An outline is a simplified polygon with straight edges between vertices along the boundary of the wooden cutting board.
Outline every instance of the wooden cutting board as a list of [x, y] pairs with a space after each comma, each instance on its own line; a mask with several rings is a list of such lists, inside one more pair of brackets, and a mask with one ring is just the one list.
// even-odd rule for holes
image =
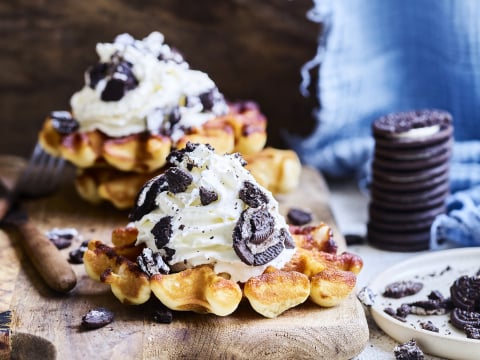
[[[363, 308], [353, 294], [340, 305], [333, 308], [321, 308], [309, 302], [288, 311], [275, 319], [266, 319], [252, 310], [247, 302], [243, 302], [234, 314], [227, 317], [189, 313], [175, 313], [171, 325], [153, 322], [154, 300], [139, 306], [122, 305], [111, 293], [109, 286], [95, 282], [86, 276], [83, 265], [72, 265], [78, 277], [77, 286], [68, 295], [58, 295], [49, 290], [35, 271], [21, 249], [19, 236], [12, 230], [1, 229], [0, 237], [0, 311], [12, 310], [11, 335], [14, 356], [21, 359], [105, 359], [263, 359], [349, 359], [359, 353], [367, 343], [369, 334]], [[127, 212], [117, 210], [108, 204], [94, 206], [86, 203], [79, 198], [67, 177], [64, 186], [54, 195], [26, 203], [32, 220], [43, 230], [70, 227], [76, 228], [85, 240], [96, 238], [109, 243], [111, 229], [127, 224]], [[328, 204], [328, 189], [322, 177], [314, 169], [304, 168], [298, 191], [278, 198], [284, 213], [292, 206], [312, 210], [315, 222], [323, 221], [330, 225], [342, 252], [346, 247], [344, 239], [337, 228]], [[115, 313], [115, 322], [96, 330], [84, 331], [80, 326], [82, 316], [90, 309], [99, 306], [107, 307]], [[9, 182], [23, 164], [18, 158], [0, 157], [0, 177]], [[61, 252], [66, 256], [80, 244], [79, 240]]]

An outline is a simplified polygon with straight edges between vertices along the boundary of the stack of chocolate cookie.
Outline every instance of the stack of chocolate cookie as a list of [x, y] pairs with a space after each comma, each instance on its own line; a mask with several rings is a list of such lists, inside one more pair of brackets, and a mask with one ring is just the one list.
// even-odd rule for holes
[[369, 243], [379, 248], [396, 251], [415, 251], [428, 249], [430, 238], [430, 227], [435, 217], [445, 211], [445, 200], [449, 193], [449, 163], [451, 151], [453, 129], [451, 116], [448, 112], [437, 110], [422, 110], [390, 114], [374, 121], [372, 127], [375, 144], [374, 158], [372, 163], [371, 198], [369, 206], [369, 222], [367, 228], [367, 235]]

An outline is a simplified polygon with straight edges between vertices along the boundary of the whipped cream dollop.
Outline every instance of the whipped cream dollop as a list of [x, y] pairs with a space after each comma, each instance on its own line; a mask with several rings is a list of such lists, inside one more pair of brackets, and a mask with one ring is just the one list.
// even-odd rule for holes
[[262, 274], [269, 264], [280, 269], [290, 260], [296, 250], [284, 217], [279, 212], [278, 203], [269, 191], [259, 185], [244, 166], [245, 162], [239, 154], [217, 155], [209, 145], [193, 144], [189, 143], [185, 149], [172, 152], [168, 159], [172, 166], [165, 173], [154, 178], [147, 182], [138, 194], [136, 205], [130, 215], [131, 225], [138, 229], [137, 245], [144, 243], [148, 249], [143, 259], [139, 257], [141, 264], [157, 262], [156, 266], [160, 272], [181, 270], [203, 264], [213, 264], [215, 273], [228, 273], [233, 281], [246, 282], [250, 277]]
[[100, 43], [95, 47], [100, 61], [85, 72], [85, 86], [71, 97], [70, 102], [74, 118], [79, 122], [79, 131], [89, 131], [97, 129], [112, 137], [119, 137], [146, 131], [155, 134], [169, 135], [175, 141], [183, 135], [185, 129], [201, 125], [212, 118], [225, 114], [228, 108], [223, 96], [207, 74], [197, 70], [192, 70], [181, 54], [165, 43], [163, 33], [153, 32], [142, 40], [134, 39], [130, 34], [122, 34], [116, 37], [113, 43]]

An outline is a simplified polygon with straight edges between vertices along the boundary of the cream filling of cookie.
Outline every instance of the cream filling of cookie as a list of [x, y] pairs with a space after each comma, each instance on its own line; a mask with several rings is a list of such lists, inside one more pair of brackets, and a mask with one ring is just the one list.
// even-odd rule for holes
[[[245, 282], [252, 277], [262, 274], [268, 265], [281, 269], [293, 256], [295, 249], [285, 249], [276, 257], [266, 264], [258, 266], [246, 265], [236, 254], [233, 247], [233, 232], [242, 212], [247, 206], [239, 197], [239, 192], [245, 180], [257, 184], [252, 175], [244, 168], [236, 155], [226, 155], [222, 156], [215, 154], [203, 145], [199, 145], [193, 152], [186, 154], [187, 160], [183, 161], [179, 166], [187, 168], [187, 162], [194, 165], [190, 172], [193, 178], [192, 183], [187, 187], [186, 191], [175, 194], [169, 191], [164, 191], [158, 194], [155, 200], [156, 208], [142, 217], [135, 225], [139, 232], [136, 244], [144, 243], [155, 252], [159, 251], [155, 242], [155, 238], [151, 231], [161, 218], [171, 216], [171, 228], [172, 232], [166, 247], [175, 250], [173, 257], [168, 263], [175, 271], [203, 264], [213, 264], [215, 273], [228, 273], [233, 281]], [[268, 198], [267, 209], [274, 219], [275, 229], [288, 228], [285, 219], [279, 212], [278, 203], [268, 190], [261, 188]], [[206, 205], [201, 205], [199, 192], [200, 187], [216, 192], [218, 199]]]
[[174, 141], [178, 140], [183, 134], [182, 128], [198, 126], [215, 117], [226, 113], [228, 107], [224, 101], [220, 101], [214, 104], [213, 108], [205, 110], [200, 102], [190, 106], [186, 102], [189, 97], [195, 98], [217, 87], [205, 72], [190, 69], [188, 63], [184, 61], [178, 62], [170, 60], [166, 61], [158, 59], [160, 52], [170, 51], [168, 45], [164, 44], [164, 36], [160, 33], [154, 32], [142, 40], [136, 40], [124, 34], [120, 36], [112, 43], [99, 43], [96, 47], [100, 62], [109, 63], [114, 55], [132, 64], [132, 71], [138, 81], [138, 86], [126, 92], [119, 101], [102, 101], [101, 95], [106, 85], [107, 79], [100, 79], [93, 90], [88, 84], [88, 78], [84, 87], [72, 96], [70, 102], [73, 114], [80, 125], [79, 131], [89, 131], [97, 129], [112, 137], [119, 137], [142, 132], [147, 130], [155, 133], [168, 116], [163, 116], [173, 108], [179, 107], [180, 119], [172, 136]]
[[440, 126], [438, 125], [434, 125], [432, 126], [424, 127], [411, 129], [407, 131], [399, 133], [395, 133], [392, 137], [399, 138], [405, 138], [412, 139], [423, 138], [428, 137], [440, 131]]

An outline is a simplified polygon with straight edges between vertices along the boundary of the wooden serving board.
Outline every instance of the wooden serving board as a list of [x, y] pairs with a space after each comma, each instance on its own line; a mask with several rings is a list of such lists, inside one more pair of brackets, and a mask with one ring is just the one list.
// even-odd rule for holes
[[[308, 301], [274, 319], [266, 319], [251, 309], [247, 301], [243, 302], [234, 314], [226, 317], [188, 313], [175, 313], [172, 324], [155, 323], [152, 315], [155, 308], [155, 300], [139, 306], [122, 305], [111, 292], [109, 286], [94, 281], [86, 276], [83, 265], [72, 265], [78, 277], [77, 286], [68, 295], [58, 295], [48, 289], [23, 253], [19, 236], [10, 230], [0, 230], [0, 311], [12, 310], [11, 334], [13, 354], [16, 358], [47, 359], [216, 359], [304, 359], [308, 358], [349, 359], [361, 352], [368, 340], [369, 332], [362, 306], [353, 294], [340, 305], [333, 308], [321, 308]], [[76, 228], [85, 240], [95, 238], [109, 243], [111, 229], [127, 224], [127, 212], [119, 211], [108, 204], [93, 206], [82, 201], [68, 181], [55, 195], [26, 203], [31, 219], [43, 230], [70, 227]], [[322, 177], [313, 169], [304, 168], [298, 191], [278, 198], [285, 213], [291, 205], [313, 211], [315, 222], [323, 221], [331, 226], [341, 251], [345, 249], [345, 241], [336, 227], [328, 203], [328, 190]], [[115, 322], [97, 330], [83, 331], [80, 325], [82, 316], [90, 309], [99, 306], [107, 307], [115, 313]], [[10, 158], [0, 159], [0, 177], [9, 181], [21, 166]], [[69, 248], [62, 250], [65, 256], [80, 244], [80, 239]]]

